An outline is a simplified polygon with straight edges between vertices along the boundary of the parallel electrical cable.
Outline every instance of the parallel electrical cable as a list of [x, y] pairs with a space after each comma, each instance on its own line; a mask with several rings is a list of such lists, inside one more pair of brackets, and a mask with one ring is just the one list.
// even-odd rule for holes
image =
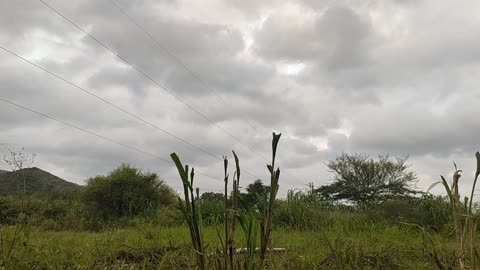
[[52, 11], [54, 12], [97, 43], [118, 58], [123, 62], [129, 66], [134, 69], [140, 74], [159, 87], [168, 93], [191, 110], [200, 116], [220, 130], [232, 138], [245, 147], [249, 149], [268, 162], [267, 158], [250, 146], [225, 129], [207, 116], [175, 94], [173, 91], [158, 82], [142, 70], [131, 63], [104, 43], [91, 34], [89, 33], [56, 9], [54, 8], [43, 0], [38, 0], [43, 4]]
[[[35, 67], [64, 82], [75, 88], [92, 96], [134, 118], [148, 125], [157, 129], [181, 142], [194, 148], [218, 160], [223, 160], [206, 150], [178, 136], [158, 126], [151, 122], [146, 120], [139, 116], [130, 112], [115, 104], [105, 99], [82, 87], [41, 66], [29, 60], [6, 48], [0, 45], [0, 49]], [[245, 173], [253, 177], [258, 178], [258, 177], [251, 173], [245, 170], [241, 170]]]
[[[117, 9], [125, 16], [139, 29], [151, 40], [165, 53], [171, 57], [176, 61], [188, 72], [196, 79], [198, 80], [203, 87], [214, 94], [219, 98], [225, 103], [225, 100], [214, 90], [191, 68], [181, 59], [169, 50], [156, 39], [150, 32], [146, 30], [146, 28], [139, 23], [128, 13], [118, 4], [117, 4], [115, 0], [107, 0]], [[256, 153], [257, 154], [266, 161], [269, 162], [262, 154]], [[243, 145], [251, 150], [256, 151], [248, 145]], [[291, 176], [293, 176], [285, 170], [283, 171]]]
[[[83, 132], [110, 142], [116, 144], [145, 155], [152, 157], [161, 161], [169, 164], [174, 165], [172, 161], [169, 160], [156, 155], [118, 141], [91, 131], [73, 124], [67, 122], [54, 117], [19, 104], [1, 97], [0, 96], [0, 101], [1, 101], [16, 107], [30, 112], [62, 124]], [[212, 176], [201, 172], [195, 169], [195, 173], [220, 182], [224, 183], [224, 180]], [[205, 190], [223, 193], [223, 191], [219, 190], [205, 189], [201, 189], [205, 191]]]
[[[87, 133], [91, 135], [116, 144], [137, 152], [144, 154], [159, 160], [170, 164], [174, 164], [173, 162], [167, 159], [145, 151], [140, 149], [123, 143], [105, 136], [96, 133], [92, 131], [86, 129], [67, 122], [46, 114], [27, 107], [1, 97], [0, 96], [0, 101], [2, 101], [18, 108], [22, 109], [49, 119], [81, 131]], [[212, 179], [217, 181], [224, 182], [223, 180], [195, 170], [196, 173]]]
[[[132, 146], [122, 143], [118, 141], [102, 135], [98, 134], [86, 129], [67, 122], [46, 114], [27, 107], [11, 101], [0, 97], [0, 101], [1, 101], [16, 107], [30, 112], [51, 120], [55, 121], [62, 124], [78, 130], [91, 135], [108, 141], [119, 145], [129, 149], [149, 156], [159, 160], [166, 163], [173, 165], [173, 162], [169, 160], [147, 152]], [[195, 173], [212, 179], [218, 181], [223, 182], [225, 181], [217, 178], [201, 172], [195, 169]], [[209, 188], [202, 188], [202, 192], [214, 192], [223, 193], [223, 190], [217, 190]], [[173, 186], [173, 188], [178, 189], [183, 189], [183, 186]]]
[[141, 25], [131, 16], [119, 5], [113, 0], [109, 0], [115, 8], [116, 8], [123, 14], [138, 28], [151, 40], [165, 53], [174, 59], [178, 63], [202, 84], [204, 88], [211, 92], [216, 96], [223, 102], [225, 101], [217, 92], [210, 87], [208, 85], [205, 81], [184, 62], [178, 57], [164, 46], [156, 39], [153, 36], [150, 32], [149, 32]]
[[[267, 158], [257, 151], [252, 147], [245, 143], [234, 135], [226, 130], [221, 126], [207, 116], [175, 94], [174, 92], [165, 86], [159, 83], [154, 79], [142, 70], [131, 63], [104, 43], [78, 25], [67, 17], [62, 13], [47, 3], [43, 0], [38, 0], [49, 9], [68, 22], [80, 31], [89, 37], [112, 54], [121, 60], [126, 64], [137, 71], [140, 74], [169, 94], [197, 114], [226, 134], [231, 137], [242, 145], [256, 154], [263, 159], [268, 162]], [[284, 172], [290, 175], [286, 170]]]

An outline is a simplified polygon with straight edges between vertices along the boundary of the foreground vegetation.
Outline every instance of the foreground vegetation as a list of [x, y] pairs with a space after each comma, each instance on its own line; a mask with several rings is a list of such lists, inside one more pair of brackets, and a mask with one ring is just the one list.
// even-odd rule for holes
[[271, 174], [270, 185], [265, 185], [259, 180], [247, 186], [245, 194], [239, 191], [241, 170], [238, 157], [233, 153], [235, 162], [233, 177], [229, 178], [228, 159], [224, 157], [225, 193], [200, 193], [194, 186], [194, 169], [183, 165], [176, 154], [172, 155], [184, 187], [184, 198], [179, 197], [155, 174], [142, 172], [125, 164], [108, 174], [88, 179], [85, 188], [46, 193], [22, 193], [0, 197], [0, 269], [254, 269], [477, 269], [478, 252], [476, 248], [478, 220], [478, 208], [471, 198], [480, 172], [480, 153], [476, 155], [478, 167], [474, 177], [471, 196], [462, 201], [458, 186], [461, 171], [456, 168], [451, 183], [442, 177], [440, 182], [445, 188], [447, 196], [436, 196], [411, 189], [409, 184], [416, 179], [414, 173], [407, 170], [404, 159], [391, 160], [385, 156], [376, 161], [364, 155], [343, 155], [328, 164], [336, 174], [332, 184], [317, 188], [312, 185], [304, 191], [290, 191], [285, 199], [277, 199], [280, 171], [275, 165], [275, 154], [279, 136], [274, 135], [272, 146], [272, 163], [266, 166]]
[[[22, 236], [9, 260], [4, 262], [5, 269], [195, 269], [195, 255], [190, 246], [190, 240], [187, 226], [168, 227], [139, 224], [128, 228], [110, 228], [101, 232], [75, 231], [46, 231], [32, 230], [27, 237]], [[286, 252], [267, 256], [267, 265], [272, 269], [437, 269], [425, 245], [421, 231], [408, 226], [398, 225], [383, 225], [359, 221], [356, 216], [339, 216], [335, 222], [323, 230], [274, 229], [272, 246], [286, 248]], [[453, 238], [434, 236], [438, 251], [448, 260], [455, 248]], [[204, 229], [207, 251], [213, 253], [215, 249], [221, 248], [217, 239], [217, 227], [210, 226]], [[2, 253], [4, 257], [12, 237], [14, 228], [5, 226], [2, 230]], [[237, 238], [239, 242], [243, 242], [240, 233]]]
[[[346, 205], [325, 201], [312, 187], [304, 191], [290, 192], [285, 199], [276, 200], [276, 210], [272, 218], [273, 229], [271, 247], [286, 248], [285, 252], [267, 254], [266, 265], [270, 269], [438, 269], [436, 259], [446, 265], [455, 265], [455, 255], [456, 245], [450, 205], [446, 197], [427, 195], [420, 197], [404, 197], [392, 198], [379, 204], [361, 205]], [[152, 207], [134, 215], [127, 212], [123, 217], [112, 212], [112, 218], [103, 219], [99, 212], [90, 210], [91, 205], [85, 203], [81, 192], [72, 191], [61, 194], [34, 194], [23, 197], [27, 209], [22, 213], [21, 196], [1, 197], [2, 223], [0, 230], [0, 262], [5, 269], [196, 269], [195, 253], [191, 246], [189, 230], [181, 211], [173, 204]], [[210, 261], [221, 261], [223, 233], [224, 198], [210, 193], [201, 196], [205, 253]], [[243, 232], [237, 230], [234, 237], [237, 247], [243, 247], [248, 243]], [[260, 238], [256, 237], [256, 246], [260, 246]]]
[[[455, 265], [455, 255], [456, 245], [449, 205], [446, 198], [429, 195], [418, 198], [402, 198], [392, 199], [378, 205], [362, 206], [347, 206], [324, 201], [311, 189], [290, 193], [287, 198], [276, 202], [276, 211], [273, 216], [272, 247], [287, 248], [284, 253], [267, 254], [266, 263], [270, 269], [437, 269], [436, 259], [445, 264]], [[7, 269], [196, 269], [195, 253], [191, 247], [189, 230], [180, 210], [173, 205], [154, 208], [134, 216], [126, 216], [109, 220], [100, 220], [84, 207], [80, 198], [67, 194], [54, 196], [38, 195], [28, 196], [25, 200], [29, 210], [25, 212], [26, 219], [25, 223], [20, 222], [23, 217], [19, 212], [21, 206], [18, 197], [4, 197], [1, 201], [2, 217], [10, 215], [11, 219], [3, 219], [3, 224], [0, 228], [0, 263]], [[223, 202], [204, 199], [203, 216], [209, 216], [203, 228], [205, 252], [211, 260], [219, 259], [222, 248], [220, 232], [224, 231], [221, 206]], [[238, 248], [245, 246], [247, 238], [237, 229], [235, 237]], [[261, 243], [257, 237], [257, 247]]]

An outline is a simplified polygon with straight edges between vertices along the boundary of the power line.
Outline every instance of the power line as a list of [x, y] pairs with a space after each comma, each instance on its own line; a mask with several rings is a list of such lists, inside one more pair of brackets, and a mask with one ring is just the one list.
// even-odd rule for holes
[[[111, 142], [129, 149], [149, 156], [159, 160], [171, 164], [175, 164], [169, 160], [156, 155], [137, 148], [123, 143], [105, 136], [96, 133], [86, 129], [67, 122], [46, 114], [27, 107], [6, 99], [1, 97], [0, 96], [0, 101], [2, 101], [18, 108], [22, 109], [49, 119], [81, 131], [87, 133], [91, 135]], [[217, 178], [204, 173], [198, 172], [200, 171], [195, 170], [196, 173], [212, 179], [217, 181], [224, 182], [223, 180]]]
[[207, 83], [183, 61], [164, 46], [148, 31], [141, 25], [121, 7], [113, 0], [109, 0], [115, 8], [116, 8], [124, 15], [150, 39], [165, 53], [171, 57], [201, 83], [203, 87], [215, 95], [221, 100], [225, 103], [225, 101], [218, 93], [218, 92], [209, 87]]
[[43, 0], [38, 0], [42, 3], [48, 8], [55, 13], [71, 24], [76, 28], [99, 44], [101, 46], [135, 70], [150, 81], [168, 93], [191, 110], [200, 116], [213, 125], [248, 149], [255, 153], [266, 161], [269, 162], [263, 155], [228, 131], [207, 116], [175, 94], [174, 92], [165, 86], [159, 83], [154, 79], [142, 70], [131, 63], [126, 59], [91, 34], [86, 31], [78, 25], [56, 9], [54, 8]]
[[[118, 141], [91, 131], [73, 124], [67, 122], [54, 117], [19, 104], [1, 97], [0, 96], [0, 101], [1, 101], [16, 107], [30, 112], [51, 120], [55, 121], [62, 124], [78, 130], [91, 135], [116, 144], [137, 152], [144, 154], [169, 164], [174, 165], [174, 163], [169, 160], [156, 155]], [[217, 178], [207, 174], [201, 172], [195, 169], [195, 173], [220, 182], [224, 183], [224, 180]], [[216, 191], [211, 189], [207, 189], [210, 191]], [[222, 190], [218, 192], [223, 192]]]
[[[157, 125], [137, 115], [132, 113], [121, 107], [105, 99], [82, 87], [41, 66], [29, 60], [6, 48], [0, 45], [0, 49], [35, 67], [64, 82], [75, 88], [96, 98], [119, 110], [140, 121], [180, 141], [183, 143], [188, 145], [218, 160], [223, 160], [206, 150], [178, 136], [166, 130], [161, 128]], [[244, 170], [244, 172], [252, 177], [259, 178], [248, 171]]]
[[[191, 110], [199, 115], [207, 121], [226, 134], [238, 142], [242, 145], [256, 154], [267, 162], [268, 162], [267, 158], [250, 146], [225, 129], [207, 116], [175, 94], [174, 92], [165, 86], [159, 83], [154, 79], [142, 70], [131, 63], [104, 43], [91, 34], [86, 31], [59, 11], [47, 3], [43, 0], [38, 0], [43, 4], [52, 11], [58, 15], [71, 24], [80, 31], [89, 37], [112, 54], [121, 60], [126, 64], [135, 70], [150, 81], [172, 96]], [[290, 174], [285, 170], [283, 171], [287, 174]]]
[[[163, 45], [147, 30], [140, 24], [129, 14], [118, 4], [117, 4], [115, 0], [109, 0], [115, 8], [116, 8], [134, 24], [138, 28], [151, 40], [165, 53], [172, 57], [176, 61], [188, 72], [196, 79], [200, 82], [203, 87], [214, 94], [218, 97], [225, 103], [225, 100], [214, 90], [191, 68], [181, 59], [169, 50]], [[249, 149], [253, 151], [266, 161], [269, 162], [266, 158], [248, 145], [244, 145]], [[284, 173], [294, 176], [289, 173], [284, 168]]]

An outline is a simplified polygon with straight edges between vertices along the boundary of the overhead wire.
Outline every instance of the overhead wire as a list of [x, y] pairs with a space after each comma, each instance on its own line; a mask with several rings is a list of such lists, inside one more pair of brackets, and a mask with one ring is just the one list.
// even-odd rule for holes
[[[213, 89], [188, 65], [181, 59], [173, 53], [163, 45], [143, 26], [139, 23], [123, 8], [114, 0], [108, 0], [111, 4], [125, 16], [139, 29], [165, 53], [175, 60], [178, 63], [189, 73], [197, 80], [198, 80], [203, 87], [218, 97], [221, 101], [225, 103], [225, 100]], [[254, 151], [257, 155], [267, 162], [269, 162], [266, 157], [259, 153], [253, 148], [248, 145], [244, 145], [249, 149]], [[292, 175], [287, 170], [283, 169], [286, 174]]]
[[194, 107], [185, 101], [171, 90], [158, 82], [149, 75], [142, 70], [131, 63], [125, 58], [116, 52], [104, 43], [91, 34], [89, 33], [56, 9], [54, 8], [43, 0], [38, 0], [51, 10], [71, 24], [76, 28], [89, 37], [122, 61], [129, 66], [134, 69], [140, 74], [172, 96], [191, 110], [222, 131], [226, 134], [233, 138], [238, 142], [243, 145], [249, 148], [253, 151], [260, 155], [265, 159], [267, 159], [263, 156], [254, 149], [244, 143], [234, 135], [229, 132], [219, 125], [214, 121]]
[[[47, 73], [57, 79], [62, 81], [79, 90], [107, 104], [140, 121], [158, 130], [179, 141], [196, 149], [197, 150], [214, 158], [217, 160], [223, 160], [223, 159], [200, 147], [178, 136], [139, 116], [121, 107], [106, 99], [101, 97], [93, 92], [86, 89], [71, 81], [66, 79], [59, 75], [29, 60], [14, 52], [7, 48], [0, 45], [0, 49], [21, 60]], [[242, 170], [244, 172], [252, 177], [259, 178], [253, 174], [246, 170]]]
[[76, 28], [112, 54], [133, 69], [146, 78], [154, 84], [162, 89], [172, 96], [191, 110], [200, 116], [220, 130], [254, 153], [268, 162], [267, 158], [260, 153], [255, 149], [247, 144], [215, 122], [206, 115], [185, 101], [177, 95], [170, 89], [156, 81], [156, 80], [146, 73], [141, 69], [134, 65], [120, 54], [116, 52], [104, 43], [94, 36], [85, 30], [62, 13], [47, 3], [43, 0], [38, 0], [43, 4], [49, 9], [68, 22]]
[[226, 102], [225, 101], [218, 92], [209, 87], [207, 83], [183, 61], [168, 49], [164, 46], [148, 31], [141, 25], [131, 16], [119, 5], [113, 0], [109, 0], [116, 9], [117, 9], [125, 16], [138, 28], [151, 40], [165, 53], [174, 59], [178, 63], [194, 77], [201, 83], [203, 87], [212, 93], [219, 98], [222, 102]]
[[[0, 97], [0, 101], [30, 112], [57, 122], [75, 129], [91, 135], [116, 144], [140, 153], [170, 164], [175, 164], [171, 160], [164, 158], [127, 144], [118, 141], [105, 136], [86, 129], [70, 123], [44, 113], [38, 111], [23, 105], [19, 104], [7, 99]], [[197, 170], [194, 171], [198, 174], [217, 181], [224, 182], [224, 180], [217, 178], [207, 174], [201, 172]]]

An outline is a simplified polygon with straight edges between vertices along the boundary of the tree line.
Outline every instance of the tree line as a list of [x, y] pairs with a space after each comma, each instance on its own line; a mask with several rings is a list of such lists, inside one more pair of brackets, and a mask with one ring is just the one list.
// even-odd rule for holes
[[[51, 223], [69, 217], [73, 219], [77, 218], [88, 224], [87, 228], [96, 228], [98, 224], [123, 221], [136, 217], [166, 220], [167, 224], [176, 224], [181, 223], [181, 216], [176, 208], [178, 194], [156, 173], [144, 172], [139, 169], [127, 164], [123, 164], [107, 174], [95, 176], [86, 180], [86, 184], [81, 190], [68, 192], [64, 194], [36, 195], [31, 196], [29, 209], [24, 210], [34, 215], [35, 210], [43, 205], [45, 211], [37, 209]], [[411, 201], [416, 195], [423, 194], [413, 188], [416, 178], [415, 173], [409, 169], [406, 158], [392, 158], [388, 156], [381, 156], [377, 159], [372, 158], [365, 154], [343, 154], [325, 163], [332, 174], [332, 183], [317, 187], [311, 186], [308, 190], [308, 200], [318, 202], [322, 206], [341, 205], [346, 205], [358, 207], [368, 205], [383, 205], [387, 207], [392, 207], [392, 201], [397, 200], [395, 208], [403, 208], [398, 205]], [[240, 209], [261, 209], [271, 188], [258, 178], [252, 183], [248, 184], [238, 196]], [[200, 195], [201, 209], [204, 221], [210, 224], [222, 222], [224, 214], [224, 193], [205, 192]], [[6, 223], [21, 212], [17, 206], [16, 198], [0, 198], [0, 212], [4, 214], [0, 222]], [[278, 199], [279, 206], [287, 205], [288, 197], [284, 199]], [[293, 225], [287, 217], [279, 223]]]

